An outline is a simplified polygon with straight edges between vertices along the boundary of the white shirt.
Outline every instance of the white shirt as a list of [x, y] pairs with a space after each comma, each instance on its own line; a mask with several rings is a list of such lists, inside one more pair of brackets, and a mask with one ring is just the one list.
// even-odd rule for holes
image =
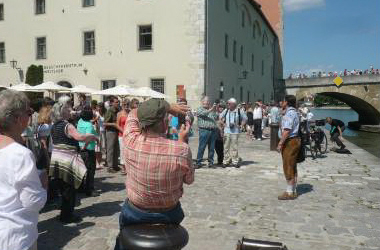
[[[242, 110], [238, 111], [237, 107], [236, 109], [232, 111], [228, 109], [226, 109], [218, 116], [222, 119], [226, 118], [225, 119], [226, 127], [225, 125], [224, 132], [226, 134], [239, 134], [240, 132], [240, 126], [243, 122], [245, 122], [247, 121], [247, 117], [244, 111]], [[231, 128], [230, 124], [234, 124], [233, 128]], [[239, 118], [239, 112], [241, 117]], [[240, 124], [239, 126], [239, 119], [240, 119]]]
[[263, 115], [262, 114], [262, 108], [260, 107], [255, 107], [253, 113], [253, 119], [262, 119]]
[[4, 250], [8, 249], [27, 250], [35, 243], [38, 237], [37, 225], [39, 212], [45, 204], [47, 196], [46, 191], [42, 186], [40, 181], [32, 152], [28, 149], [15, 142], [0, 150], [0, 167], [1, 171], [0, 178], [0, 249]]

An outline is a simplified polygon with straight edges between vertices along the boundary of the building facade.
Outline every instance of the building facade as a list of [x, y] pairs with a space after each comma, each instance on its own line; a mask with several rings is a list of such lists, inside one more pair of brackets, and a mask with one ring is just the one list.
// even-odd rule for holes
[[[185, 97], [194, 105], [204, 93], [215, 98], [235, 96], [239, 99], [240, 91], [244, 92], [242, 100], [264, 99], [269, 100], [272, 96], [275, 76], [273, 67], [274, 57], [273, 45], [276, 36], [263, 15], [252, 0], [167, 0], [153, 1], [133, 0], [129, 1], [117, 0], [110, 1], [88, 0], [33, 0], [29, 1], [17, 0], [0, 0], [0, 84], [7, 86], [18, 83], [30, 65], [44, 65], [44, 80], [50, 80], [67, 86], [80, 84], [97, 89], [103, 89], [122, 84], [127, 84], [133, 87], [148, 86], [171, 97], [169, 101], [174, 101], [179, 97]], [[257, 24], [256, 39], [253, 38], [253, 24]], [[234, 41], [236, 41], [236, 63], [233, 59]], [[241, 26], [244, 18], [245, 29]], [[229, 11], [225, 10], [228, 1]], [[251, 58], [255, 63], [251, 67]], [[240, 75], [247, 71], [245, 77]], [[223, 90], [221, 95], [221, 81]]]

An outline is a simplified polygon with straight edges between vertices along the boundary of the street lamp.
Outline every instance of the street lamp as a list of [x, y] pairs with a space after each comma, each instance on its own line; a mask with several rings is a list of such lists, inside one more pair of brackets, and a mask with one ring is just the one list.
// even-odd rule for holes
[[17, 66], [17, 62], [14, 58], [12, 61], [10, 61], [11, 66], [14, 70]]

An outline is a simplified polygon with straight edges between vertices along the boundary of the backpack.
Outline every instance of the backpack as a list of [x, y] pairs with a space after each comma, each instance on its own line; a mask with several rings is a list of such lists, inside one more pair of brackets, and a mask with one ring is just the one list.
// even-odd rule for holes
[[[240, 109], [238, 109], [238, 123], [239, 127], [241, 124], [241, 120]], [[224, 119], [226, 122], [226, 118], [227, 114], [229, 111], [230, 110], [226, 109], [226, 113], [224, 115]]]
[[297, 156], [297, 163], [301, 163], [301, 162], [305, 161], [306, 155], [306, 146], [308, 142], [308, 134], [306, 129], [305, 131], [306, 122], [300, 122], [298, 132], [298, 136], [299, 136], [301, 140], [301, 144], [300, 149]]
[[33, 137], [27, 137], [26, 142], [26, 147], [31, 150], [34, 155], [35, 156], [37, 169], [44, 170], [42, 169], [47, 169], [49, 164], [49, 158], [48, 154], [47, 149], [44, 148], [40, 138], [38, 134], [38, 131], [41, 125], [40, 125], [33, 129]]

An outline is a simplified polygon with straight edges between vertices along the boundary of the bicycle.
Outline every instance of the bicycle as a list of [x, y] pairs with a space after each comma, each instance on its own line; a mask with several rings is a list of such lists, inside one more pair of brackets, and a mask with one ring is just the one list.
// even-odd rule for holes
[[[323, 129], [325, 125], [325, 120], [316, 120], [314, 121], [310, 121], [310, 132], [308, 128], [306, 121], [301, 122], [300, 127], [301, 125], [301, 136], [302, 142], [304, 145], [304, 149], [302, 150], [306, 150], [310, 151], [312, 158], [315, 159], [318, 157], [320, 157], [327, 152], [328, 143], [326, 134], [325, 133]], [[306, 151], [305, 154], [306, 156]]]

